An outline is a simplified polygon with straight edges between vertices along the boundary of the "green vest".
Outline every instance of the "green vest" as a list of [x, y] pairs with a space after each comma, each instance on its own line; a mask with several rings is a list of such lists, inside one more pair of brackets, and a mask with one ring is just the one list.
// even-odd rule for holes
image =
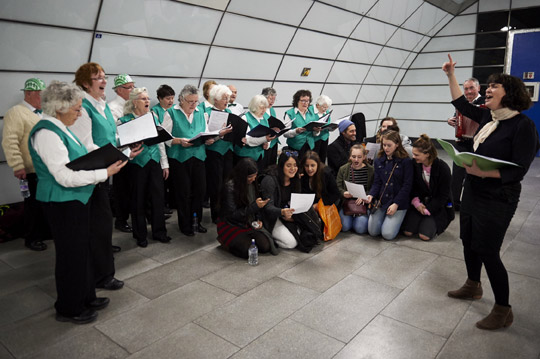
[[[324, 141], [328, 140], [329, 136], [329, 130], [327, 129], [323, 129], [320, 134], [319, 136], [314, 137], [314, 139], [315, 141], [324, 140]], [[315, 108], [312, 104], [312, 106], [310, 106], [310, 110], [313, 111], [313, 112], [317, 118], [315, 121], [318, 121], [320, 118], [318, 114], [316, 113], [315, 112]], [[326, 123], [330, 123], [331, 121], [331, 116], [329, 116], [326, 122]], [[327, 114], [328, 114], [329, 110], [327, 110], [324, 114], [323, 116]]]
[[[270, 110], [270, 115], [269, 115], [265, 112], [263, 117], [264, 117], [265, 120], [268, 120], [269, 117], [272, 116], [276, 118], [277, 118], [276, 112], [275, 111], [273, 107], [271, 107]], [[269, 148], [273, 148], [277, 143], [281, 143], [278, 137], [270, 142], [270, 144]]]
[[[306, 131], [295, 136], [287, 139], [287, 144], [292, 148], [298, 151], [302, 148], [305, 143], [308, 144], [310, 149], [313, 150], [314, 146], [315, 139], [313, 135], [313, 131]], [[299, 114], [301, 113], [295, 114], [295, 108], [292, 108], [285, 112], [288, 117], [293, 120], [291, 129], [303, 127], [310, 122], [316, 121], [318, 120], [318, 116], [314, 114], [311, 108], [308, 108], [305, 119]]]
[[93, 142], [100, 147], [110, 143], [114, 146], [117, 146], [116, 133], [117, 132], [115, 120], [107, 104], [105, 108], [105, 117], [91, 104], [89, 100], [83, 97], [82, 106], [87, 112], [92, 122], [92, 134]]
[[[189, 139], [204, 131], [206, 127], [206, 120], [202, 111], [196, 109], [193, 114], [193, 122], [190, 124], [182, 110], [170, 108], [168, 111], [173, 123], [172, 134], [174, 138], [185, 138]], [[199, 145], [195, 145], [188, 147], [183, 147], [180, 145], [174, 145], [167, 148], [168, 157], [175, 159], [181, 163], [193, 157], [205, 162], [206, 156], [205, 146], [204, 143]]]
[[81, 144], [77, 137], [70, 132], [79, 143], [70, 138], [67, 134], [50, 121], [46, 120], [41, 120], [32, 128], [29, 138], [29, 149], [38, 179], [36, 194], [36, 200], [43, 202], [64, 202], [77, 200], [86, 205], [93, 191], [95, 185], [88, 185], [80, 187], [66, 187], [62, 186], [57, 182], [33, 147], [31, 143], [34, 134], [41, 129], [46, 129], [51, 131], [58, 135], [68, 150], [68, 158], [72, 161], [88, 153], [84, 145]]
[[[217, 141], [213, 144], [207, 147], [208, 150], [214, 151], [219, 153], [224, 156], [226, 152], [233, 149], [233, 147], [232, 143], [221, 139]], [[207, 107], [206, 110], [207, 115], [210, 116], [211, 112], [212, 112], [212, 108]], [[223, 111], [230, 113], [232, 113], [231, 112], [228, 108]]]
[[[157, 144], [149, 146], [142, 144], [143, 149], [142, 152], [131, 160], [131, 164], [132, 163], [136, 164], [143, 168], [151, 159], [159, 164], [161, 156], [159, 149], [159, 145]], [[136, 117], [132, 114], [128, 114], [120, 118], [119, 120], [122, 124], [130, 121]], [[155, 124], [157, 124], [156, 118], [154, 117]]]
[[[262, 145], [254, 147], [250, 146], [246, 144], [242, 147], [234, 145], [234, 151], [238, 156], [243, 157], [249, 157], [256, 161], [264, 154], [264, 150]], [[260, 124], [268, 127], [269, 125], [268, 120], [263, 117], [260, 123], [252, 114], [250, 111], [245, 114], [249, 128], [249, 129], [253, 129]]]
[[159, 104], [158, 104], [151, 108], [151, 111], [155, 113], [157, 117], [157, 124], [160, 125], [163, 123], [164, 119], [164, 115], [167, 110], [163, 109], [163, 107]]

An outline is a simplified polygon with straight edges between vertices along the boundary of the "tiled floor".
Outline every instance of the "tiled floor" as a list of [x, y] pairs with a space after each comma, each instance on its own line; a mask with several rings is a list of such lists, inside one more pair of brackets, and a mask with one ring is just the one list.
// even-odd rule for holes
[[446, 291], [459, 287], [466, 278], [456, 219], [444, 234], [430, 242], [399, 237], [395, 243], [347, 233], [307, 254], [292, 250], [282, 250], [278, 256], [261, 255], [259, 267], [251, 267], [217, 247], [215, 228], [208, 224], [208, 212], [204, 219], [210, 233], [189, 238], [180, 234], [173, 220], [168, 227], [173, 240], [169, 245], [153, 241], [148, 248], [137, 248], [129, 234], [115, 232], [115, 242], [124, 249], [116, 255], [117, 277], [126, 281], [126, 286], [120, 291], [99, 293], [111, 297], [111, 305], [100, 313], [96, 323], [79, 326], [55, 321], [53, 306], [55, 295], [54, 277], [54, 249], [39, 253], [23, 249], [21, 240], [0, 244], [0, 358], [261, 358], [540, 358], [540, 159], [536, 159], [525, 180], [519, 208], [507, 234], [503, 248], [503, 260], [509, 272], [515, 323], [506, 330], [487, 332], [475, 328], [474, 323], [489, 312], [494, 302], [488, 280], [484, 278], [485, 297], [477, 302], [454, 300], [446, 296]]

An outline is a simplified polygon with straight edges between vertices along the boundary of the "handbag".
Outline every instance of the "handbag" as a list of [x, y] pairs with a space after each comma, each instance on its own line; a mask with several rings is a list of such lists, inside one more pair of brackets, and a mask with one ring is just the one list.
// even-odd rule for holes
[[325, 206], [323, 201], [324, 200], [320, 199], [317, 206], [318, 211], [321, 218], [324, 223], [324, 240], [327, 241], [334, 239], [341, 231], [342, 227], [341, 219], [339, 213], [335, 204]]
[[[350, 216], [365, 215], [367, 214], [367, 208], [365, 204], [357, 205], [355, 199], [344, 199], [343, 201], [342, 208], [344, 215]], [[352, 168], [351, 167], [350, 173], [352, 180], [353, 183], [355, 183], [354, 176], [354, 172]]]

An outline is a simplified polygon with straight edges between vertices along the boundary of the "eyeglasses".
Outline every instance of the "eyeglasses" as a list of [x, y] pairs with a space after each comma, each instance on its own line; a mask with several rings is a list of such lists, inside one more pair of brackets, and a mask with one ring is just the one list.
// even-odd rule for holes
[[299, 100], [300, 103], [310, 103], [310, 100]]
[[90, 78], [94, 81], [101, 81], [108, 80], [108, 76], [103, 76], [105, 77]]
[[291, 157], [298, 157], [298, 152], [296, 151], [286, 151], [284, 152], [286, 156]]
[[197, 104], [200, 102], [197, 100], [193, 101], [185, 101], [187, 104], [192, 105]]
[[132, 90], [136, 87], [132, 86], [119, 86], [122, 88], [128, 90]]

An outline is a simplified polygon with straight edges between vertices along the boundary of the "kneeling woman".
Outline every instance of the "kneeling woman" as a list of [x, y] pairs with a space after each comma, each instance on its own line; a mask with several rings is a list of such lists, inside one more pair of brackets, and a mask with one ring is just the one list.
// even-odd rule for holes
[[381, 235], [386, 240], [393, 240], [398, 234], [409, 205], [410, 199], [409, 197], [412, 185], [413, 173], [412, 162], [402, 144], [401, 138], [398, 132], [390, 130], [381, 135], [382, 148], [379, 152], [378, 157], [374, 163], [374, 182], [367, 200], [368, 203], [375, 202], [375, 211], [372, 210], [368, 222], [368, 231], [371, 236], [376, 236]]
[[257, 165], [253, 159], [245, 158], [240, 161], [233, 169], [228, 180], [224, 183], [219, 205], [219, 216], [217, 224], [218, 240], [224, 248], [228, 249], [233, 255], [243, 258], [248, 258], [248, 250], [254, 238], [259, 252], [264, 253], [271, 251], [273, 254], [277, 254], [273, 240], [263, 227], [263, 224], [260, 219], [262, 215], [262, 210], [267, 204], [269, 199], [264, 200], [257, 196], [258, 192], [256, 181], [257, 175]]
[[88, 150], [82, 143], [67, 127], [73, 125], [80, 115], [84, 93], [74, 85], [53, 81], [42, 94], [43, 119], [38, 122], [30, 133], [30, 153], [39, 179], [37, 187], [36, 199], [41, 202], [53, 235], [56, 253], [55, 274], [57, 297], [55, 305], [58, 320], [81, 324], [91, 322], [97, 318], [96, 310], [104, 308], [109, 302], [109, 298], [96, 298], [93, 265], [91, 254], [91, 198], [95, 185], [106, 180], [110, 176], [119, 172], [125, 163], [118, 161], [107, 168], [89, 171], [73, 171], [65, 165], [71, 161], [86, 154]]
[[402, 228], [406, 236], [411, 236], [418, 233], [420, 239], [427, 241], [442, 233], [447, 227], [450, 221], [448, 215], [447, 210], [451, 210], [453, 216], [453, 209], [446, 209], [447, 205], [452, 202], [451, 193], [451, 173], [448, 165], [437, 157], [437, 151], [431, 140], [426, 134], [422, 134], [413, 144], [413, 157], [416, 163], [413, 164], [414, 171], [413, 180], [413, 185], [411, 193], [413, 207], [410, 207], [404, 220]]

